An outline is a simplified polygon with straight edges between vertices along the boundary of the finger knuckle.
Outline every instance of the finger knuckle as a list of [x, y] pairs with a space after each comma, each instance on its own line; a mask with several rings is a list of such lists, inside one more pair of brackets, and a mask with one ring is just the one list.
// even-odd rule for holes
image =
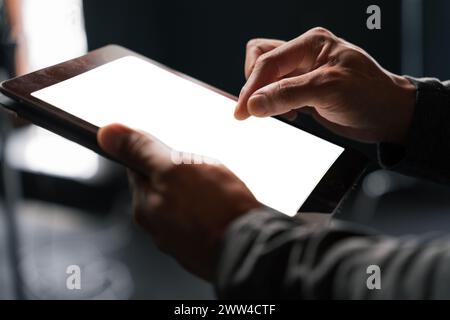
[[310, 30], [311, 33], [320, 36], [324, 36], [331, 37], [333, 35], [332, 32], [325, 28], [318, 26], [320, 27], [316, 27]]
[[275, 55], [271, 53], [265, 53], [258, 57], [258, 58], [255, 63], [255, 69], [265, 73], [277, 76], [279, 76], [280, 72], [280, 70], [278, 64], [276, 55]]
[[252, 39], [251, 39], [247, 42], [246, 47], [249, 49], [250, 48], [259, 46], [262, 41], [262, 39], [258, 38], [254, 38]]
[[265, 68], [271, 65], [273, 61], [273, 57], [271, 55], [267, 54], [261, 54], [257, 59], [255, 65], [255, 67], [260, 68]]
[[150, 146], [152, 142], [149, 138], [144, 135], [139, 133], [134, 133], [136, 134], [132, 134], [122, 146], [122, 150], [119, 150], [124, 154], [128, 154], [135, 155], [140, 154], [144, 150]]
[[344, 46], [339, 50], [338, 57], [339, 63], [344, 66], [349, 67], [354, 67], [360, 65], [362, 61], [367, 61], [366, 56], [364, 53], [350, 47]]
[[334, 43], [336, 40], [336, 38], [333, 33], [332, 33], [328, 30], [322, 27], [317, 27], [310, 30], [309, 33], [311, 36], [311, 42], [314, 48], [319, 48], [323, 47], [325, 43]]
[[340, 85], [344, 79], [345, 75], [343, 71], [339, 68], [329, 68], [316, 80], [318, 81], [317, 85], [321, 87], [323, 89], [334, 89]]
[[295, 91], [296, 86], [291, 79], [283, 79], [278, 82], [278, 86], [277, 91], [278, 95], [277, 99], [281, 104], [286, 103], [287, 103], [294, 100], [295, 98]]

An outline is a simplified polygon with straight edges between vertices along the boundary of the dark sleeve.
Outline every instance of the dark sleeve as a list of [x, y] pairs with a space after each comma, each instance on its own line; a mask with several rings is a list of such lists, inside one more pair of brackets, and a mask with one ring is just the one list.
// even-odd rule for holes
[[405, 174], [428, 179], [443, 183], [450, 183], [450, 83], [429, 78], [425, 79], [407, 78], [416, 86], [417, 90], [416, 103], [414, 115], [405, 146], [401, 147], [395, 145], [383, 143], [379, 144], [378, 149], [378, 155], [379, 161], [382, 167], [400, 172]]
[[[329, 226], [315, 226], [305, 225], [301, 221], [270, 210], [266, 209], [252, 212], [235, 221], [229, 229], [222, 250], [215, 284], [218, 297], [222, 299], [262, 299], [266, 298], [315, 299], [450, 299], [450, 240], [442, 237], [416, 237], [394, 238], [376, 235], [367, 230], [342, 222], [337, 222]], [[372, 273], [367, 274], [370, 265], [377, 265], [380, 269], [381, 289], [368, 289], [367, 282]]]
[[[412, 237], [394, 238], [377, 235], [361, 227], [341, 222], [326, 226], [312, 226], [268, 209], [249, 213], [232, 224], [224, 241], [215, 284], [219, 298], [254, 298], [337, 299], [450, 299], [450, 239], [442, 237]], [[412, 124], [404, 147], [381, 143], [377, 151], [381, 166], [407, 174], [446, 183], [450, 183], [450, 86], [448, 82], [441, 82], [435, 79], [409, 79], [417, 86], [417, 100]], [[379, 266], [381, 274], [381, 290], [367, 288], [368, 277], [367, 268], [372, 265]]]

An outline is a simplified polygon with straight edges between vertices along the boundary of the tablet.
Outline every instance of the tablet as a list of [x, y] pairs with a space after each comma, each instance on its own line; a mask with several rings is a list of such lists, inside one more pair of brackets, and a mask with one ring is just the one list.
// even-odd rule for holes
[[276, 118], [251, 118], [245, 121], [234, 120], [233, 113], [237, 98], [233, 96], [168, 68], [158, 63], [119, 46], [111, 45], [89, 53], [82, 57], [20, 77], [5, 81], [1, 84], [0, 91], [16, 102], [3, 102], [5, 106], [30, 121], [107, 157], [97, 145], [96, 136], [99, 127], [112, 123], [120, 123], [149, 132], [176, 150], [203, 155], [218, 159], [238, 176], [262, 203], [288, 215], [294, 215], [300, 211], [328, 212], [332, 211], [365, 167], [365, 159], [354, 151], [335, 144], [303, 131]]

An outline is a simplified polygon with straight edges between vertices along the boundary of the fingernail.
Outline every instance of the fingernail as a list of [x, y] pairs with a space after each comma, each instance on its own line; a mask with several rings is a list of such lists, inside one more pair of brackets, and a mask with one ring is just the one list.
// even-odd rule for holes
[[242, 102], [239, 100], [235, 108], [234, 113], [234, 117], [239, 120], [241, 120], [242, 116]]
[[263, 116], [267, 114], [269, 109], [269, 101], [266, 95], [264, 94], [258, 94], [251, 97], [248, 102], [249, 112], [257, 116]]
[[236, 106], [234, 112], [234, 117], [237, 118], [239, 117], [239, 106]]

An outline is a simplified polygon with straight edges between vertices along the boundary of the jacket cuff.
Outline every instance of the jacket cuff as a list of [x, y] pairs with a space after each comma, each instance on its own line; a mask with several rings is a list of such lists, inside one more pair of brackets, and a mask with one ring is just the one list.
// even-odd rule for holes
[[399, 171], [406, 174], [412, 174], [420, 176], [429, 176], [431, 173], [439, 171], [445, 175], [450, 177], [450, 168], [448, 164], [450, 160], [450, 152], [443, 152], [442, 148], [449, 150], [450, 144], [450, 92], [443, 84], [436, 79], [418, 79], [407, 77], [417, 88], [415, 109], [410, 129], [409, 130], [405, 146], [383, 143], [378, 144], [378, 163], [384, 168]]
[[284, 230], [287, 225], [296, 224], [296, 220], [269, 207], [262, 207], [251, 211], [235, 220], [228, 228], [223, 240], [216, 269], [214, 283], [216, 294], [219, 299], [226, 299], [240, 295], [233, 291], [241, 287], [248, 279], [251, 266], [245, 267], [245, 258], [247, 254], [251, 249], [262, 230], [273, 232], [272, 228], [266, 229], [273, 220], [279, 221], [278, 227]]

